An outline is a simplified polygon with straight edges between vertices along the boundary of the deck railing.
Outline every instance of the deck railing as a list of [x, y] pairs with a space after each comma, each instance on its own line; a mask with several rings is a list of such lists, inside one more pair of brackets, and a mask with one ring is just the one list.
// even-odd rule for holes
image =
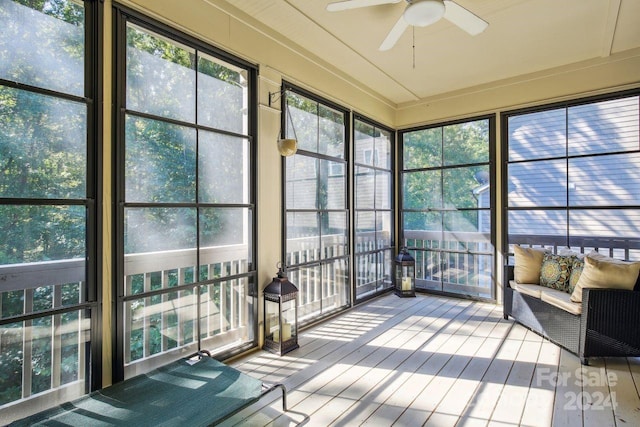
[[196, 249], [189, 249], [125, 255], [125, 314], [124, 325], [125, 375], [129, 376], [145, 371], [174, 357], [173, 353], [196, 350], [199, 329], [201, 347], [219, 352], [230, 346], [253, 340], [253, 322], [250, 297], [250, 278], [245, 275], [250, 269], [248, 246], [243, 244], [201, 248], [198, 268]]
[[[130, 362], [138, 361], [194, 343], [196, 294], [189, 291], [171, 291], [158, 296], [143, 297], [136, 299], [129, 298], [127, 310], [125, 350]], [[312, 263], [310, 268], [291, 269], [290, 278], [298, 287], [301, 319], [317, 317], [325, 311], [344, 306], [348, 303], [348, 265], [343, 258], [347, 255], [346, 239], [340, 234], [324, 235], [319, 248], [317, 236], [296, 238], [288, 241], [287, 265]], [[125, 257], [126, 287], [128, 294], [135, 295], [136, 283], [141, 292], [154, 292], [160, 289], [168, 290], [173, 287], [187, 283], [194, 277], [195, 250], [187, 250], [131, 255]], [[225, 283], [221, 285], [211, 285], [201, 290], [201, 329], [209, 339], [215, 336], [216, 347], [235, 342], [238, 331], [246, 332], [247, 318], [238, 304], [247, 292], [247, 288]], [[201, 281], [246, 272], [247, 264], [241, 257], [246, 255], [246, 246], [238, 245], [226, 247], [208, 248], [201, 252], [201, 264], [206, 264], [206, 268], [199, 271]], [[357, 291], [364, 292], [380, 283], [388, 287], [391, 281], [390, 265], [381, 266], [377, 259], [363, 256], [356, 265]], [[358, 234], [357, 252], [367, 252], [388, 246], [390, 242], [389, 236], [383, 236], [376, 241], [374, 232]], [[377, 269], [384, 274], [377, 278], [370, 273]], [[319, 268], [324, 268], [322, 282]], [[225, 336], [232, 339], [222, 340]]]
[[490, 233], [468, 232], [448, 232], [413, 230], [404, 230], [404, 245], [414, 252], [416, 260], [416, 288], [435, 290], [487, 298], [492, 298], [494, 278], [493, 265], [493, 257], [494, 253]]
[[[197, 311], [199, 298], [201, 340], [212, 348], [223, 348], [249, 338], [254, 320], [247, 303], [250, 292], [249, 278], [242, 275], [250, 270], [247, 245], [233, 245], [201, 249], [200, 268], [196, 268], [196, 249], [125, 255], [126, 308], [125, 313], [125, 347], [129, 366], [170, 355], [175, 351], [188, 349], [197, 342]], [[89, 318], [84, 310], [42, 316], [43, 322], [36, 319], [10, 322], [6, 319], [40, 310], [54, 310], [84, 301], [85, 259], [72, 259], [0, 266], [0, 320], [5, 319], [2, 330], [5, 356], [11, 351], [22, 359], [22, 399], [34, 394], [32, 373], [40, 369], [44, 359], [34, 356], [44, 348], [51, 348], [51, 357], [47, 361], [51, 389], [85, 381]], [[417, 286], [427, 287], [444, 283], [454, 292], [486, 294], [492, 285], [493, 253], [490, 237], [487, 233], [446, 233], [410, 230], [404, 232], [405, 244], [416, 251]], [[347, 248], [342, 234], [323, 237], [321, 250], [325, 260], [324, 283], [320, 283], [319, 266], [300, 270], [295, 279], [300, 291], [300, 311], [313, 318], [324, 307], [340, 307], [347, 303], [347, 265], [344, 260]], [[572, 249], [584, 253], [595, 250], [618, 259], [640, 260], [640, 238], [573, 236], [568, 242], [565, 236], [511, 235], [508, 242], [550, 248], [555, 254], [570, 244]], [[391, 277], [375, 277], [371, 271], [385, 271], [375, 256], [366, 256], [389, 244], [386, 236], [375, 242], [373, 233], [362, 233], [357, 235], [356, 252], [362, 254], [354, 267], [357, 289], [364, 291], [381, 279], [390, 281]], [[307, 261], [318, 258], [317, 237], [289, 240], [288, 260]], [[222, 279], [218, 282], [173, 290], [178, 285]], [[131, 372], [146, 368], [142, 363]]]
[[[246, 341], [253, 332], [253, 321], [248, 304], [249, 280], [244, 274], [250, 270], [247, 245], [229, 245], [202, 249], [200, 253], [200, 267], [196, 268], [196, 249], [191, 249], [124, 255], [125, 295], [121, 303], [125, 305], [124, 316], [124, 345], [127, 376], [148, 370], [151, 366], [173, 357], [176, 351], [182, 352], [195, 348], [197, 340], [198, 300], [200, 315], [200, 336], [203, 348], [222, 349]], [[19, 292], [24, 305], [20, 314], [27, 313], [35, 306], [39, 287], [53, 286], [54, 308], [61, 304], [59, 296], [64, 287], [75, 286], [78, 293], [76, 302], [84, 301], [84, 283], [86, 271], [85, 260], [76, 259], [0, 266], [1, 293], [0, 302], [8, 300], [10, 292]], [[299, 278], [301, 310], [313, 316], [322, 307], [340, 307], [347, 303], [347, 265], [342, 258], [346, 253], [346, 246], [339, 235], [323, 237], [323, 259], [328, 258], [334, 260], [325, 264], [324, 283], [320, 283], [318, 274], [311, 270], [300, 271]], [[31, 328], [26, 328], [26, 334], [16, 338], [23, 354], [30, 355], [31, 336], [48, 336]], [[298, 239], [299, 250], [293, 255], [297, 259], [309, 259], [313, 250], [309, 238]], [[59, 349], [60, 334], [49, 333], [52, 348]], [[217, 282], [191, 287], [189, 283], [213, 281]], [[24, 365], [24, 372], [31, 372], [30, 358]], [[373, 266], [359, 265], [362, 275]], [[60, 365], [61, 355], [54, 356], [54, 363]], [[51, 380], [53, 385], [60, 383], [60, 378]], [[79, 339], [85, 339], [86, 334], [78, 334]]]
[[[300, 312], [303, 320], [317, 317], [328, 310], [340, 308], [348, 304], [349, 289], [348, 278], [350, 273], [344, 258], [348, 255], [347, 240], [343, 234], [322, 235], [321, 244], [318, 235], [287, 239], [287, 265], [294, 266], [290, 278], [299, 287]], [[351, 274], [355, 275], [356, 295], [363, 296], [391, 285], [391, 240], [387, 233], [364, 232], [356, 234], [356, 265], [351, 269]], [[387, 250], [387, 266], [377, 255], [378, 249], [383, 253]], [[321, 259], [325, 269], [323, 273], [324, 280], [321, 284], [319, 271]], [[294, 267], [301, 264], [306, 266], [299, 268]]]
[[[566, 236], [513, 234], [515, 235], [509, 235], [509, 242], [510, 246], [509, 255], [512, 255], [511, 245], [516, 244], [527, 246], [542, 247], [549, 248], [552, 252], [557, 254], [561, 250], [568, 247], [577, 252], [585, 254], [593, 250], [616, 259], [640, 261], [640, 237], [602, 237], [580, 236], [571, 236], [568, 241]], [[511, 258], [511, 264], [514, 262]]]
[[[493, 270], [493, 247], [488, 233], [459, 232], [447, 232], [406, 230], [404, 233], [405, 245], [416, 252], [416, 286], [420, 287], [478, 296], [488, 296], [495, 280]], [[576, 236], [572, 237], [548, 235], [509, 235], [509, 245], [517, 244], [550, 248], [553, 253], [557, 253], [562, 249], [569, 247], [574, 251], [585, 253], [595, 250], [614, 258], [625, 260], [640, 260], [640, 238]], [[514, 259], [508, 258], [511, 265]], [[510, 249], [507, 255], [513, 255]]]
[[303, 323], [316, 317], [329, 310], [336, 309], [348, 304], [348, 265], [345, 259], [348, 253], [347, 240], [343, 234], [324, 235], [321, 239], [316, 235], [300, 237], [287, 240], [287, 251], [286, 262], [289, 269], [289, 279], [297, 286], [299, 293], [299, 321]]
[[358, 232], [355, 237], [355, 263], [354, 267], [355, 283], [355, 292], [356, 298], [362, 298], [393, 286], [393, 264], [395, 249], [391, 247], [392, 242], [390, 232], [377, 233], [373, 232]]
[[[54, 399], [46, 393], [58, 389], [57, 395], [62, 399], [72, 399], [84, 393], [89, 339], [90, 318], [87, 309], [62, 311], [85, 301], [84, 288], [86, 265], [84, 258], [6, 265], [0, 266], [0, 319], [4, 319], [0, 331], [2, 346], [0, 354], [0, 374], [4, 380], [3, 396], [0, 406], [6, 403], [41, 395], [43, 399]], [[30, 316], [20, 320], [20, 316], [42, 313], [38, 316]]]

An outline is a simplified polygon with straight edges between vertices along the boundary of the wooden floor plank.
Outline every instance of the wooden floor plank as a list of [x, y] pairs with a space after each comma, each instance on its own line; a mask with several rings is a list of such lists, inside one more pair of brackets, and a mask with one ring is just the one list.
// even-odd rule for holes
[[585, 427], [592, 426], [615, 427], [616, 423], [614, 417], [614, 407], [615, 401], [610, 400], [612, 396], [610, 389], [611, 386], [604, 359], [598, 358], [591, 358], [589, 366], [581, 366], [581, 374], [576, 380], [582, 384], [582, 397], [579, 409], [583, 410], [583, 422]]
[[480, 337], [468, 337], [456, 355], [452, 356], [443, 368], [428, 384], [412, 405], [412, 408], [420, 408], [424, 413], [423, 423], [425, 420], [427, 425], [453, 426], [458, 420], [456, 406], [460, 403], [462, 411], [466, 405], [462, 402], [466, 396], [459, 394], [462, 390], [475, 388], [475, 381], [460, 378], [485, 340]]
[[495, 337], [491, 339], [498, 339], [497, 347], [498, 349], [491, 362], [489, 367], [482, 378], [480, 386], [476, 389], [473, 397], [461, 415], [459, 425], [476, 425], [489, 422], [497, 401], [502, 393], [505, 383], [522, 343], [521, 339], [511, 339], [511, 333], [515, 325], [510, 325], [508, 329], [496, 328], [505, 335], [501, 337]]
[[[411, 342], [415, 332], [407, 333], [404, 338], [397, 339], [397, 336], [405, 333], [398, 329], [402, 327], [402, 321], [415, 313], [404, 311], [405, 317], [399, 317], [400, 320], [394, 324], [388, 324], [392, 327], [387, 330], [382, 330], [379, 335], [371, 340], [378, 345], [370, 347], [374, 348], [379, 347], [390, 349], [395, 357], [387, 357], [382, 360], [382, 363], [388, 363], [393, 360], [398, 359], [396, 363], [394, 363], [388, 368], [388, 372], [392, 372], [406, 357], [399, 347], [404, 343]], [[344, 386], [354, 382], [354, 378], [350, 376], [340, 378], [337, 382], [332, 380], [337, 377], [336, 372], [343, 372], [350, 367], [348, 363], [343, 363], [342, 369], [338, 370], [331, 367], [323, 371], [321, 375], [302, 386], [317, 390], [331, 393], [335, 396], [338, 389], [347, 389]], [[426, 314], [436, 311], [438, 304], [435, 308], [429, 303], [418, 311], [422, 314]], [[358, 360], [349, 360], [350, 363], [358, 363]], [[438, 312], [442, 313], [443, 309]], [[328, 361], [325, 358], [324, 362]], [[334, 360], [333, 364], [337, 363]], [[441, 304], [445, 306], [448, 304]]]
[[556, 345], [547, 341], [543, 341], [541, 347], [526, 400], [521, 421], [521, 425], [526, 426], [539, 427], [550, 426], [552, 422], [555, 393], [555, 381], [552, 380], [557, 377], [560, 354], [560, 348]]
[[346, 412], [356, 403], [354, 400], [337, 397], [334, 397], [311, 415], [310, 422], [306, 425], [310, 426], [325, 427], [331, 425], [341, 414]]
[[[364, 425], [373, 425], [386, 422], [390, 419], [395, 420], [406, 410], [406, 404], [415, 394], [416, 387], [413, 381], [424, 382], [425, 373], [420, 370], [424, 368], [426, 362], [435, 354], [435, 360], [442, 360], [443, 365], [450, 356], [451, 352], [456, 350], [461, 342], [457, 343], [453, 335], [440, 332], [445, 330], [455, 333], [463, 323], [463, 319], [469, 317], [473, 313], [464, 313], [468, 306], [458, 304], [427, 326], [427, 330], [433, 331], [433, 327], [440, 328], [434, 340], [431, 334], [428, 341], [424, 341], [424, 346], [407, 357], [397, 367], [389, 366], [389, 368], [402, 372], [401, 374], [384, 380], [391, 380], [390, 384], [381, 389], [379, 393], [373, 393], [375, 401], [380, 403], [379, 407], [371, 415], [366, 421]], [[448, 349], [444, 354], [436, 354], [441, 348]]]
[[630, 369], [634, 378], [634, 379], [636, 386], [636, 391], [637, 389], [640, 393], [640, 357], [628, 357], [627, 360], [630, 366]]
[[583, 415], [582, 411], [578, 409], [576, 401], [579, 396], [581, 396], [582, 388], [580, 384], [576, 380], [576, 372], [580, 372], [581, 366], [579, 359], [565, 349], [561, 349], [558, 370], [558, 377], [556, 383], [554, 409], [552, 422], [554, 426], [571, 427], [583, 427]]
[[[415, 396], [410, 407], [412, 411], [403, 411], [396, 423], [400, 425], [421, 425], [426, 422], [441, 399], [447, 392], [458, 376], [477, 351], [482, 338], [465, 335], [476, 330], [479, 324], [477, 320], [486, 318], [487, 312], [480, 305], [476, 305], [459, 317], [457, 327], [455, 322], [448, 326], [453, 334], [443, 345], [432, 350], [436, 355], [425, 360], [423, 364], [403, 385], [403, 393], [397, 395], [397, 400], [405, 399], [405, 404]], [[399, 406], [398, 402], [392, 400], [384, 403]]]
[[[279, 427], [299, 425], [314, 426], [412, 426], [462, 427], [491, 426], [562, 427], [623, 426], [640, 425], [640, 358], [593, 359], [590, 366], [582, 368], [578, 358], [524, 327], [502, 318], [502, 307], [494, 304], [426, 295], [409, 298], [387, 295], [368, 302], [302, 332], [299, 337], [300, 348], [281, 357], [260, 350], [231, 362], [232, 366], [266, 382], [280, 381], [288, 388], [289, 412], [283, 413], [279, 393], [274, 392], [225, 422], [223, 426], [262, 426]], [[592, 398], [609, 392], [616, 406], [607, 410], [597, 410]], [[607, 377], [606, 381], [581, 384], [582, 377], [591, 375]], [[573, 396], [587, 399], [588, 406], [571, 401]]]
[[607, 358], [605, 361], [609, 382], [610, 394], [615, 420], [617, 426], [640, 426], [640, 398], [629, 362], [624, 358]]
[[[451, 387], [447, 394], [440, 403], [436, 409], [436, 414], [451, 414], [455, 415], [457, 424], [461, 415], [465, 409], [472, 401], [484, 375], [485, 375], [498, 348], [501, 341], [489, 338], [477, 337], [479, 347], [464, 370]], [[428, 424], [434, 424], [438, 418], [429, 418]]]
[[[528, 394], [542, 343], [539, 339], [531, 340], [526, 338], [530, 335], [525, 334], [520, 348], [495, 408], [491, 420], [519, 425], [521, 421]], [[521, 328], [515, 328], [516, 331]]]
[[491, 341], [487, 345], [487, 338], [480, 336], [476, 336], [476, 332], [482, 327], [482, 335], [490, 333], [491, 328], [483, 328], [486, 323], [494, 326], [498, 318], [490, 316], [492, 308], [482, 305], [475, 314], [458, 332], [469, 332], [463, 344], [449, 360], [440, 372], [432, 378], [415, 401], [410, 406], [411, 411], [405, 412], [398, 421], [408, 425], [421, 425], [425, 420], [427, 425], [453, 426], [458, 422], [459, 416], [470, 400], [480, 380], [486, 371], [497, 348], [492, 348]]

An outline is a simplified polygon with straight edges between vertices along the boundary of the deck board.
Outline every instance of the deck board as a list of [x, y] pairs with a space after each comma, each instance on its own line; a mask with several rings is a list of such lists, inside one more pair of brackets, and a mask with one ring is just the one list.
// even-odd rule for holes
[[[636, 365], [635, 367], [637, 372], [637, 368], [638, 358], [633, 359], [606, 359], [605, 363], [607, 374], [611, 378], [610, 387], [612, 399], [611, 400], [614, 414], [614, 418], [617, 425], [640, 426], [640, 397], [638, 393], [637, 385], [634, 380], [632, 372], [629, 366], [632, 360]], [[607, 406], [609, 402], [605, 402], [603, 406]]]
[[553, 383], [545, 379], [557, 374], [561, 348], [547, 341], [543, 341], [540, 350], [533, 375], [532, 381], [529, 388], [521, 421], [521, 425], [532, 426], [548, 426], [552, 424], [554, 405], [555, 391], [555, 387]]
[[[233, 362], [233, 366], [266, 382], [282, 382], [288, 389], [289, 411], [284, 414], [276, 392], [224, 422], [223, 426], [360, 426], [501, 426], [576, 426], [587, 427], [640, 425], [640, 358], [619, 358], [593, 359], [589, 367], [582, 367], [578, 358], [511, 320], [503, 320], [501, 307], [494, 304], [420, 294], [415, 298], [399, 298], [391, 294], [370, 301], [336, 317], [302, 332], [299, 338], [300, 348], [281, 357], [260, 350]], [[611, 399], [611, 405], [594, 405], [594, 399], [602, 395]], [[583, 378], [606, 378], [606, 380], [581, 381]], [[589, 404], [571, 402], [574, 396]]]

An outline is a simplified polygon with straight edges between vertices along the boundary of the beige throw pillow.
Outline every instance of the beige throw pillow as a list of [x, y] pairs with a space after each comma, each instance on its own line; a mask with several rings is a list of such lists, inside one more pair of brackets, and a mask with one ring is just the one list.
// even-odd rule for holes
[[584, 257], [584, 267], [582, 272], [571, 295], [571, 301], [578, 302], [582, 302], [582, 290], [585, 288], [605, 288], [633, 290], [640, 273], [640, 262], [627, 262], [614, 259], [593, 251]]
[[514, 245], [515, 264], [514, 267], [514, 278], [516, 283], [527, 284], [540, 284], [540, 279], [541, 267], [543, 262], [544, 254], [549, 252], [549, 249], [539, 248], [525, 248], [518, 245]]

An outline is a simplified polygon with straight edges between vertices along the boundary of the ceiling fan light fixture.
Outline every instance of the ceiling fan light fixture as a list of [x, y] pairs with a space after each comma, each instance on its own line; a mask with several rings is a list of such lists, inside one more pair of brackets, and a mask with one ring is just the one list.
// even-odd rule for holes
[[445, 6], [443, 0], [415, 0], [408, 5], [404, 12], [404, 20], [409, 24], [414, 26], [423, 27], [433, 24], [444, 16], [445, 10]]

